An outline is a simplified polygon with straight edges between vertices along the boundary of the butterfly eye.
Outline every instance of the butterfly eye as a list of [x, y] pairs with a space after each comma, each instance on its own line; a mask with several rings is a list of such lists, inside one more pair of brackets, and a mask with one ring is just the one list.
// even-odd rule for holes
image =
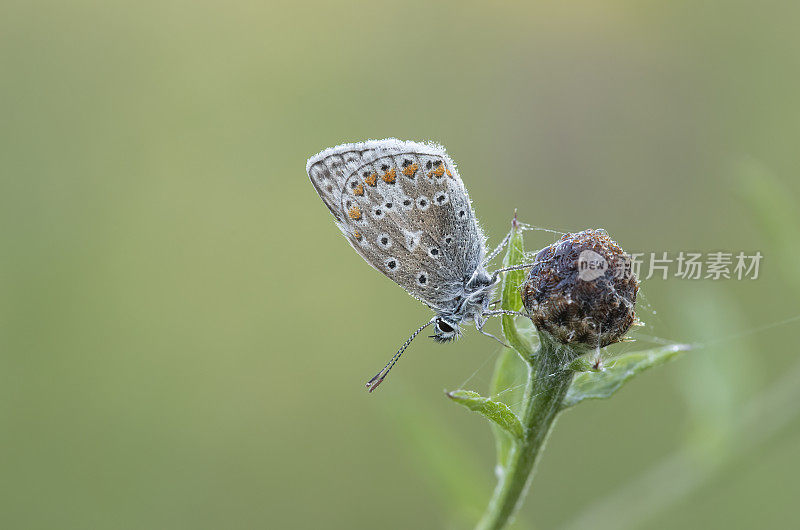
[[437, 320], [437, 327], [441, 332], [446, 333], [452, 333], [455, 329], [444, 321], [440, 319], [441, 320]]

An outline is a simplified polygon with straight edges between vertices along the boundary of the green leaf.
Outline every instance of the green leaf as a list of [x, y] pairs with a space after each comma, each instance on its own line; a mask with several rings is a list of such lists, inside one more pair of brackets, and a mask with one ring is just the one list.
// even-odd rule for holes
[[614, 358], [603, 371], [593, 372], [583, 372], [576, 374], [563, 402], [562, 409], [569, 408], [587, 399], [602, 399], [610, 397], [615, 392], [625, 383], [636, 375], [652, 367], [663, 364], [682, 353], [691, 349], [691, 346], [684, 344], [676, 344], [658, 348], [625, 354]]
[[[523, 400], [525, 383], [529, 375], [529, 365], [523, 362], [515, 351], [509, 348], [505, 348], [498, 357], [495, 368], [490, 390], [493, 400], [507, 404], [513, 412], [518, 413]], [[505, 467], [514, 440], [505, 430], [492, 422], [492, 427], [495, 437], [498, 464]]]
[[[523, 308], [519, 290], [525, 279], [525, 270], [517, 270], [504, 273], [502, 287], [501, 308], [508, 310], [519, 311]], [[534, 350], [529, 340], [524, 337], [517, 328], [513, 316], [504, 314], [501, 318], [502, 330], [506, 340], [519, 354], [527, 362], [531, 362], [534, 356]], [[525, 259], [524, 250], [523, 234], [514, 221], [506, 255], [502, 265], [506, 267], [523, 264]]]
[[[507, 404], [512, 411], [520, 406], [523, 400], [525, 382], [529, 376], [530, 367], [529, 363], [534, 351], [532, 337], [537, 334], [520, 328], [512, 315], [502, 315], [501, 320], [502, 331], [506, 341], [514, 349], [504, 349], [497, 360], [490, 390], [493, 400]], [[525, 279], [525, 270], [504, 272], [501, 287], [501, 308], [519, 312], [522, 308], [522, 301], [520, 295], [520, 287]], [[524, 250], [523, 233], [513, 221], [511, 234], [503, 262], [503, 267], [524, 264]], [[509, 454], [515, 439], [502, 427], [493, 422], [492, 429], [494, 433], [498, 465], [506, 467]]]
[[509, 406], [501, 402], [494, 401], [475, 392], [464, 390], [457, 390], [446, 394], [450, 399], [482, 415], [497, 425], [517, 439], [521, 439], [523, 434], [522, 425], [519, 419]]
[[524, 394], [524, 389], [529, 373], [529, 366], [522, 361], [513, 349], [505, 348], [500, 354], [497, 359], [493, 376], [490, 387], [491, 396], [492, 400], [504, 402], [516, 413], [520, 412], [521, 404]]

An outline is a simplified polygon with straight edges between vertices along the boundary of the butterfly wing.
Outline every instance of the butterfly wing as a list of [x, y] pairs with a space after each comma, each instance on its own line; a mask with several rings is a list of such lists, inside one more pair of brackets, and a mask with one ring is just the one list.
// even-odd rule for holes
[[455, 296], [462, 292], [464, 284], [480, 264], [485, 253], [485, 239], [476, 219], [468, 194], [452, 160], [440, 145], [387, 139], [342, 145], [322, 151], [308, 160], [307, 172], [318, 193], [333, 215], [337, 224], [355, 250], [372, 266], [400, 285], [411, 294], [433, 308], [442, 307]]

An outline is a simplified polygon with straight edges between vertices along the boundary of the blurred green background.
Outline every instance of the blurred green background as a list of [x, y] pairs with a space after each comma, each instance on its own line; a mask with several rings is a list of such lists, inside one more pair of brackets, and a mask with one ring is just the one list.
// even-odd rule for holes
[[[785, 224], [797, 213], [800, 125], [800, 4], [793, 2], [373, 2], [5, 1], [0, 8], [0, 190], [2, 295], [0, 309], [0, 527], [9, 529], [70, 528], [465, 528], [481, 510], [494, 484], [492, 439], [486, 424], [445, 400], [442, 390], [465, 387], [485, 391], [498, 346], [473, 332], [448, 347], [419, 339], [378, 393], [366, 395], [363, 385], [429, 312], [365, 264], [340, 235], [303, 171], [307, 156], [341, 142], [390, 136], [442, 142], [457, 162], [491, 244], [505, 235], [514, 207], [526, 222], [565, 231], [602, 226], [629, 251], [761, 251], [765, 256], [758, 281], [644, 281], [640, 312], [648, 334], [680, 341], [712, 341], [709, 346], [635, 380], [610, 401], [591, 402], [564, 415], [549, 443], [518, 527], [556, 528], [680, 447], [722, 437], [748, 399], [767, 388], [796, 360], [796, 321], [756, 334], [747, 331], [800, 313], [794, 256], [798, 227]], [[789, 409], [787, 425], [752, 450], [738, 454], [686, 497], [642, 521], [642, 527], [777, 528], [795, 525], [800, 423]], [[540, 232], [526, 238], [530, 249], [551, 243], [554, 237]], [[764, 194], [761, 211], [747, 203], [755, 188]], [[785, 204], [776, 223], [769, 220], [779, 197]]]

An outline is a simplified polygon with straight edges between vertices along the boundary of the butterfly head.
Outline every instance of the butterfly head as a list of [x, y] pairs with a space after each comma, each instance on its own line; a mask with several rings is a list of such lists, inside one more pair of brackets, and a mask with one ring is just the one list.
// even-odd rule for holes
[[461, 336], [461, 329], [456, 321], [438, 315], [434, 320], [434, 334], [430, 336], [435, 341], [441, 343], [453, 341]]

